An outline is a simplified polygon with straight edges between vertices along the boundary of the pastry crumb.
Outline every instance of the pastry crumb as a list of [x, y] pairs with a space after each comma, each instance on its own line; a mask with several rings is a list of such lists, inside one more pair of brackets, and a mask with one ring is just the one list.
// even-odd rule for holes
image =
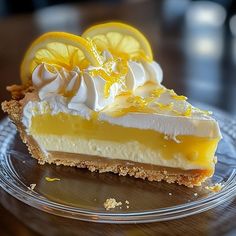
[[59, 178], [55, 178], [45, 177], [45, 180], [49, 182], [60, 181], [60, 179]]
[[32, 191], [35, 189], [36, 185], [37, 184], [29, 184], [31, 185], [27, 188]]
[[[115, 198], [108, 198], [104, 203], [104, 208], [107, 210], [109, 210], [119, 206], [122, 206], [122, 202], [117, 202]], [[120, 208], [121, 210], [121, 207]]]
[[127, 200], [124, 202], [127, 204], [129, 204], [129, 201]]
[[194, 193], [194, 196], [198, 196], [198, 193]]
[[130, 206], [128, 205], [126, 207], [128, 210]]
[[173, 193], [169, 192], [169, 196], [172, 196], [172, 194]]
[[221, 190], [224, 185], [221, 184], [221, 183], [217, 183], [212, 186], [207, 186], [204, 188], [213, 192], [219, 192]]

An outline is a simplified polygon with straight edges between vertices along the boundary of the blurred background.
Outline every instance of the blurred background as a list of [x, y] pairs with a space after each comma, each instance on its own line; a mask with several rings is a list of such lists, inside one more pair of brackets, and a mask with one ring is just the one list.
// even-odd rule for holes
[[[51, 31], [64, 31], [81, 34], [85, 28], [95, 23], [113, 20], [129, 23], [140, 29], [148, 38], [152, 46], [155, 58], [160, 64], [164, 72], [163, 84], [169, 88], [175, 89], [178, 94], [185, 94], [193, 103], [198, 102], [215, 106], [235, 116], [236, 112], [236, 1], [232, 0], [199, 1], [185, 0], [111, 0], [89, 1], [35, 0], [16, 1], [10, 0], [0, 0], [0, 102], [9, 98], [9, 94], [5, 91], [5, 86], [14, 83], [20, 83], [19, 74], [19, 66], [25, 50], [33, 39], [44, 32]], [[4, 113], [0, 113], [1, 119]]]

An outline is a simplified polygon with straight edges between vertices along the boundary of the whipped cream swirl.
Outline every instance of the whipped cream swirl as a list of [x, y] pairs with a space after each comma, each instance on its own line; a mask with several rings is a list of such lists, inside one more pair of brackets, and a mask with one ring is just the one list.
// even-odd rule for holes
[[[107, 82], [106, 79], [99, 75], [92, 75], [91, 71], [105, 68], [99, 67], [94, 67], [90, 66], [86, 69], [82, 71], [77, 67], [70, 71], [68, 71], [64, 68], [58, 69], [50, 65], [43, 63], [38, 65], [33, 72], [32, 79], [33, 84], [38, 90], [38, 95], [41, 100], [46, 100], [52, 96], [59, 95], [68, 98], [68, 108], [75, 110], [79, 109], [79, 105], [83, 104], [92, 110], [99, 111], [113, 103], [116, 96], [123, 91], [128, 90], [134, 91], [135, 89], [149, 81], [160, 84], [162, 80], [163, 74], [159, 64], [154, 61], [150, 62], [142, 62], [128, 61], [128, 72], [120, 80], [122, 83], [117, 82], [113, 83], [109, 89], [109, 94], [106, 98], [104, 94], [105, 88]], [[111, 54], [107, 51], [104, 51], [103, 56], [105, 62], [113, 59]], [[114, 62], [111, 69], [116, 73], [116, 63]]]

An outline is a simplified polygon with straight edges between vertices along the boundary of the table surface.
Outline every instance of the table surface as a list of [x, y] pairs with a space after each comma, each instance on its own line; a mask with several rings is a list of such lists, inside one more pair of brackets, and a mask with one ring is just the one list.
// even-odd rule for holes
[[[101, 4], [61, 5], [52, 7], [41, 10], [33, 14], [21, 15], [0, 19], [0, 70], [1, 74], [0, 87], [0, 102], [9, 98], [9, 94], [4, 90], [8, 84], [19, 83], [19, 65], [26, 48], [34, 38], [44, 32], [52, 30], [66, 31], [80, 34], [84, 29], [94, 23], [115, 20], [127, 22], [134, 25], [144, 32], [151, 43], [156, 60], [161, 64], [164, 72], [164, 85], [177, 91], [177, 93], [187, 95], [189, 99], [218, 107], [234, 116], [236, 112], [236, 101], [235, 56], [231, 46], [234, 41], [226, 24], [216, 29], [208, 29], [207, 39], [208, 47], [202, 46], [201, 40], [206, 38], [206, 31], [199, 29], [195, 29], [194, 23], [187, 20], [187, 1], [183, 1], [176, 11], [170, 3], [175, 1], [128, 1], [123, 3]], [[188, 233], [195, 235], [236, 235], [236, 199], [210, 211], [182, 219], [165, 222], [147, 224], [125, 225], [98, 224], [66, 219], [45, 213], [28, 206], [12, 197], [0, 189], [0, 235], [135, 235], [155, 235], [159, 234], [170, 235], [180, 235]], [[0, 119], [5, 115], [0, 111]]]

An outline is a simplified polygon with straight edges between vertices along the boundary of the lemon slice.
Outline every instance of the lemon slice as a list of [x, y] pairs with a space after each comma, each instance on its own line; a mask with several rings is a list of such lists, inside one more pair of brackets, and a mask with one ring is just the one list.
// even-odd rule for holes
[[91, 40], [97, 47], [100, 52], [107, 49], [114, 55], [121, 57], [125, 57], [129, 59], [135, 59], [137, 60], [142, 59], [150, 61], [153, 60], [152, 50], [148, 41], [144, 35], [140, 31], [133, 27], [123, 23], [111, 22], [112, 23], [99, 24], [91, 27], [85, 31], [81, 36], [85, 38]]
[[21, 67], [21, 79], [23, 84], [27, 83], [27, 82], [31, 77], [33, 71], [37, 65], [44, 62], [59, 68], [63, 67], [69, 70], [71, 70], [76, 66], [82, 69], [87, 67], [88, 65], [99, 66], [102, 64], [101, 59], [99, 55], [93, 46], [92, 43], [81, 37], [72, 34], [61, 32], [50, 32], [44, 34], [35, 40], [31, 45], [27, 51], [22, 62]]

